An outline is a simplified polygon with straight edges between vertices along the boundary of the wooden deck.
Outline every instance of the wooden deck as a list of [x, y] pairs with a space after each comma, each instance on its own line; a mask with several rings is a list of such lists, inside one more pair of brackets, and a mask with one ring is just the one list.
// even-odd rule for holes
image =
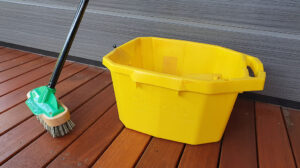
[[109, 71], [102, 69], [67, 61], [57, 87], [57, 96], [70, 108], [72, 119], [76, 124], [75, 130], [70, 134], [64, 137], [54, 139], [47, 133], [25, 105], [26, 93], [33, 88], [47, 84], [55, 62], [54, 58], [47, 57], [6, 48], [0, 46], [0, 167], [27, 167], [31, 168], [38, 167], [110, 167], [114, 168], [137, 167], [163, 168], [170, 167], [191, 168], [196, 167], [247, 168], [264, 167], [277, 168], [292, 168], [300, 165], [300, 111], [240, 98], [237, 101], [224, 135], [222, 142], [194, 146], [168, 141], [126, 129], [119, 120]]

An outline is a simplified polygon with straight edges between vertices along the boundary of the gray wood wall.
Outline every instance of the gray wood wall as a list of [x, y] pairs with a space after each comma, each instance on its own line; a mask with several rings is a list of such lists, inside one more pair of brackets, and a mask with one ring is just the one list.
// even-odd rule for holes
[[[76, 56], [95, 60], [99, 60], [112, 49], [113, 43], [120, 44], [139, 36], [156, 36], [188, 40], [220, 45], [258, 57], [264, 64], [267, 75], [265, 90], [259, 93], [264, 95], [276, 97], [300, 102], [300, 1], [295, 0], [191, 0], [91, 0], [89, 7], [77, 36], [70, 54]], [[73, 17], [78, 0], [0, 0], [0, 41], [56, 52], [59, 52]]]

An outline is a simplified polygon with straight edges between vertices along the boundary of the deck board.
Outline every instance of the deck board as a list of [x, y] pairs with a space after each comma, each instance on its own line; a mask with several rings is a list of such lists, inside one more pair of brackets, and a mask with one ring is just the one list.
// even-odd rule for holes
[[[81, 105], [84, 102], [90, 98], [90, 96], [94, 96], [94, 93], [92, 92], [87, 92], [87, 91], [91, 86], [90, 82], [88, 82], [88, 83], [73, 91], [73, 92], [62, 98], [61, 99], [66, 105], [71, 104], [73, 105], [68, 107], [71, 112]], [[20, 129], [21, 131], [24, 126], [23, 127], [23, 123], [19, 125], [19, 126], [5, 134], [3, 135], [7, 135], [9, 133], [11, 134], [12, 142], [17, 141], [14, 143], [18, 143], [20, 141], [12, 139], [15, 136], [20, 136], [16, 133], [15, 135], [14, 131]], [[25, 130], [29, 132], [28, 134], [32, 134], [32, 133], [40, 135], [40, 134], [44, 133], [44, 130], [37, 130], [33, 128], [29, 128]], [[32, 116], [32, 114], [28, 108], [26, 108], [22, 110], [32, 117], [28, 120], [34, 121], [34, 124], [37, 123], [35, 117]], [[34, 139], [34, 137], [30, 138], [32, 139], [24, 139], [23, 138], [22, 143], [26, 144]], [[77, 101], [69, 101], [73, 99], [75, 95], [79, 95], [81, 96], [80, 99], [74, 99]], [[19, 146], [17, 145], [12, 148], [11, 146], [10, 150], [14, 151], [18, 150]], [[105, 86], [106, 86], [104, 81], [102, 87], [99, 87], [99, 89], [101, 89]], [[0, 142], [2, 138], [3, 137], [0, 137]], [[95, 82], [92, 83], [95, 85]], [[97, 90], [96, 88], [95, 93]]]
[[[70, 109], [72, 115], [71, 120], [75, 122], [77, 128], [70, 134], [61, 138], [57, 138], [54, 142], [50, 135], [44, 131], [42, 135], [32, 143], [9, 160], [2, 167], [30, 167], [34, 165], [38, 167], [41, 167], [46, 165], [63, 150], [69, 145], [89, 127], [94, 122], [100, 117], [114, 104], [114, 100], [113, 91], [112, 87], [107, 87], [104, 91], [98, 94], [76, 110]], [[70, 104], [66, 103], [66, 107]]]
[[[13, 129], [2, 136], [0, 138], [0, 142], [3, 142], [3, 148], [0, 148], [0, 163], [5, 159], [1, 157], [3, 157], [10, 156], [21, 149], [36, 138], [37, 136], [41, 135], [44, 131], [44, 129], [36, 129], [36, 127], [38, 127], [39, 122], [34, 118], [36, 117], [32, 117], [27, 120], [19, 125], [14, 129]], [[85, 73], [76, 78], [76, 76], [73, 76], [69, 79], [73, 81], [78, 81], [80, 78], [85, 77], [82, 79], [86, 79], [90, 76]], [[20, 113], [25, 113], [25, 115], [29, 115], [32, 116], [32, 115], [29, 109], [24, 106], [22, 106], [22, 111], [17, 111]], [[9, 143], [4, 143], [7, 139], [11, 139]], [[30, 127], [30, 123], [32, 123], [32, 127]], [[15, 144], [11, 146], [12, 145], [10, 143]], [[72, 79], [72, 77], [74, 78], [76, 79]], [[70, 110], [73, 110], [70, 108], [69, 106]], [[66, 81], [63, 82], [67, 82], [67, 79]], [[24, 133], [25, 135], [21, 134]], [[92, 72], [91, 75], [93, 75]], [[5, 124], [4, 122], [3, 125]]]
[[0, 72], [0, 83], [2, 83], [10, 79], [12, 79], [26, 73], [38, 68], [45, 66], [50, 63], [56, 61], [52, 58], [44, 57], [41, 58], [41, 56], [39, 59], [32, 61], [29, 62], [18, 66], [2, 72]]
[[111, 80], [109, 71], [99, 68], [68, 61], [57, 85], [57, 97], [68, 106], [71, 112], [71, 118], [76, 124], [74, 131], [65, 137], [53, 139], [43, 128], [24, 103], [26, 99], [26, 93], [33, 88], [47, 84], [55, 63], [55, 59], [21, 51], [0, 47], [0, 167], [7, 167], [92, 167], [175, 167], [186, 168], [203, 167], [207, 168], [214, 167], [295, 167], [300, 164], [300, 111], [277, 106], [253, 101], [248, 99], [238, 99], [224, 134], [223, 138], [220, 142], [198, 145], [191, 145], [160, 139], [125, 128], [119, 119]]
[[257, 158], [256, 143], [255, 120], [255, 115], [254, 102], [249, 100], [243, 99], [238, 99], [232, 113], [223, 137], [221, 153], [220, 160], [220, 168], [241, 168], [239, 167], [248, 168], [253, 168], [257, 167]]
[[256, 102], [256, 117], [257, 137], [257, 141], [259, 160], [259, 167], [263, 168], [267, 167], [268, 168], [280, 168], [285, 167], [292, 168], [296, 167], [295, 162], [291, 148], [291, 147], [284, 123], [283, 117], [282, 116], [280, 107], [275, 105], [268, 104]]
[[300, 110], [290, 109], [283, 109], [283, 112], [288, 133], [291, 143], [293, 151], [297, 166], [299, 167], [300, 165], [300, 127]]
[[5, 48], [1, 48], [0, 52], [0, 56], [6, 56], [4, 54], [15, 51], [14, 49]]
[[103, 167], [107, 168], [126, 167], [134, 167], [134, 166], [137, 162], [140, 156], [146, 148], [151, 137], [148, 135], [144, 134], [125, 128], [103, 154], [97, 161], [94, 165], [93, 167]]
[[[4, 96], [0, 97], [0, 114], [11, 108], [20, 103], [21, 103], [27, 99], [26, 96], [26, 95], [31, 89], [42, 86], [47, 84], [50, 78], [50, 74], [48, 75], [43, 77], [31, 83], [20, 88], [9, 93]], [[59, 81], [60, 81], [72, 76], [73, 75], [86, 68], [86, 66], [78, 65], [74, 64], [65, 68], [59, 79]]]
[[[41, 67], [23, 75], [16, 77], [13, 79], [0, 84], [0, 96], [2, 96], [21, 87], [25, 85], [33, 82], [40, 78], [45, 76], [51, 73], [52, 72], [48, 70], [53, 67], [54, 67], [55, 63], [53, 62], [45, 66]], [[68, 65], [69, 64], [65, 65], [68, 66]]]
[[188, 167], [195, 168], [216, 168], [218, 164], [220, 149], [220, 142], [216, 142], [218, 143], [213, 143], [197, 145], [186, 145], [178, 167], [181, 168], [190, 168]]
[[16, 50], [14, 51], [9, 51], [12, 49], [9, 49], [8, 52], [6, 52], [2, 54], [1, 53], [0, 62], [1, 63], [8, 61], [13, 60], [24, 55], [29, 54], [26, 52]]
[[23, 55], [15, 59], [0, 63], [0, 72], [3, 71], [13, 68], [31, 61], [39, 58], [40, 57], [34, 54], [26, 54], [24, 55]]
[[[24, 103], [22, 103], [2, 114], [0, 114], [0, 135], [7, 131], [22, 121], [28, 118], [33, 115], [31, 112]], [[103, 71], [97, 71], [87, 68], [89, 69], [84, 70], [73, 76], [57, 84], [56, 88], [57, 90], [57, 97], [61, 98], [62, 97], [70, 92], [83, 84]], [[19, 112], [22, 111], [22, 113]]]
[[71, 145], [65, 150], [52, 162], [47, 166], [52, 168], [61, 167], [67, 168], [68, 167], [72, 168], [81, 165], [81, 167], [90, 167], [96, 160], [106, 149], [120, 132], [123, 128], [122, 123], [118, 120], [117, 108], [115, 104], [104, 116], [99, 119], [80, 137]]
[[184, 144], [180, 143], [157, 138], [152, 138], [151, 141], [143, 154], [136, 167], [138, 168], [149, 167], [160, 167], [169, 168], [176, 167], [179, 159], [184, 148]]

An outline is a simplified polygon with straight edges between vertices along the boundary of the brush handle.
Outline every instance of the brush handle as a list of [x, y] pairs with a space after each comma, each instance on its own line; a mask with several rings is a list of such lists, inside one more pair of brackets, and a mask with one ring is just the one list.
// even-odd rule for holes
[[85, 11], [88, 4], [89, 0], [81, 0], [76, 13], [72, 24], [70, 29], [63, 47], [59, 55], [53, 72], [49, 82], [48, 87], [55, 89], [55, 87], [67, 57], [71, 47], [76, 34], [80, 24]]

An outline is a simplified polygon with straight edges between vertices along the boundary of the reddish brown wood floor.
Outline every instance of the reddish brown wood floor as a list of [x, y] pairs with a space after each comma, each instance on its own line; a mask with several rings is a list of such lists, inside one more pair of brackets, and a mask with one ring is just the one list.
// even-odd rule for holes
[[300, 111], [289, 109], [275, 105], [256, 102], [246, 99], [238, 99], [235, 106], [223, 138], [221, 142], [194, 146], [169, 141], [153, 137], [124, 128], [118, 118], [113, 89], [109, 72], [106, 70], [72, 62], [67, 62], [57, 86], [57, 95], [71, 110], [72, 119], [76, 124], [75, 130], [70, 134], [62, 138], [53, 139], [42, 127], [23, 102], [26, 100], [26, 93], [33, 88], [47, 84], [54, 65], [55, 59], [21, 51], [0, 47], [0, 166], [5, 167], [32, 167], [110, 167], [114, 168], [125, 167], [144, 167], [159, 168], [171, 167], [190, 168], [194, 167], [249, 168], [261, 167], [280, 168], [290, 168], [300, 166]]

